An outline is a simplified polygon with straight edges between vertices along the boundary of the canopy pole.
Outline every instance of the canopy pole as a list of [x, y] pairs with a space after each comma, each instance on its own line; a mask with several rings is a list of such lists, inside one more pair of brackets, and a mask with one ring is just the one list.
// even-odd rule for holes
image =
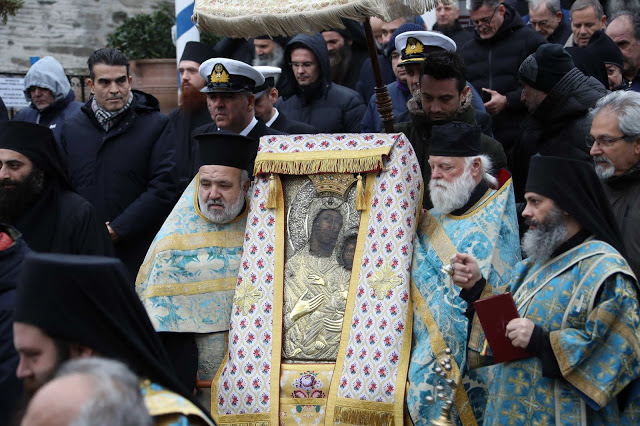
[[376, 102], [378, 110], [384, 125], [384, 131], [387, 133], [394, 133], [393, 122], [393, 109], [392, 102], [387, 89], [383, 82], [374, 39], [369, 17], [367, 17], [363, 23], [364, 28], [367, 41], [367, 45], [370, 56], [372, 62], [372, 66], [376, 83], [376, 87], [374, 90], [377, 99]]

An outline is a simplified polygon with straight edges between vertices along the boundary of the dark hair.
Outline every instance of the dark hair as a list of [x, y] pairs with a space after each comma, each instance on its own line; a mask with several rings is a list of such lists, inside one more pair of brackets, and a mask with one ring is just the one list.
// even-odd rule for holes
[[87, 62], [91, 79], [95, 79], [94, 70], [94, 66], [97, 64], [103, 64], [113, 66], [125, 66], [127, 77], [129, 76], [129, 63], [127, 58], [120, 50], [113, 48], [101, 48], [92, 53]]
[[438, 51], [427, 54], [424, 61], [421, 66], [420, 73], [420, 81], [424, 75], [428, 75], [438, 80], [450, 79], [452, 78], [456, 80], [456, 87], [460, 93], [466, 86], [465, 67], [463, 59], [457, 53], [446, 51]]

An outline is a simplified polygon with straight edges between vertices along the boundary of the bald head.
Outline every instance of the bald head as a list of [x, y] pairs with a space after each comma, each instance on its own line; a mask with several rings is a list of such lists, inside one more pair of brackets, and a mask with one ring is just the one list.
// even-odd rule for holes
[[92, 395], [92, 381], [88, 374], [80, 373], [57, 378], [44, 385], [34, 396], [28, 406], [27, 411], [21, 423], [22, 426], [65, 426], [71, 423], [77, 416], [82, 408]]

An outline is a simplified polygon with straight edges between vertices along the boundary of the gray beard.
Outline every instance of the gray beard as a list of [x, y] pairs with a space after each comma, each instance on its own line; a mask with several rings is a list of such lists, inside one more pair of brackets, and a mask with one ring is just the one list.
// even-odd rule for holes
[[430, 197], [435, 209], [442, 214], [447, 214], [464, 206], [469, 200], [476, 184], [467, 166], [463, 174], [450, 183], [443, 179], [435, 180], [432, 179], [429, 184]]
[[[284, 49], [280, 45], [276, 44], [272, 53], [267, 55], [267, 54], [255, 57], [252, 62], [252, 66], [265, 66], [282, 67], [283, 63], [284, 55]], [[276, 82], [278, 77], [276, 76]]]
[[[212, 222], [218, 224], [223, 224], [228, 223], [235, 219], [241, 212], [244, 205], [244, 193], [241, 192], [237, 200], [229, 206], [221, 199], [204, 201], [199, 195], [198, 197], [200, 210], [205, 217]], [[223, 210], [208, 210], [208, 206], [215, 204], [222, 205]]]
[[[549, 259], [553, 253], [566, 239], [568, 232], [568, 226], [562, 211], [555, 206], [547, 215], [544, 221], [540, 223], [536, 223], [536, 229], [531, 229], [526, 232], [522, 239], [521, 245], [524, 252], [533, 263], [543, 262]], [[527, 220], [528, 224], [532, 222]]]
[[[605, 156], [597, 156], [593, 158], [596, 162], [595, 169], [596, 173], [600, 179], [607, 179], [613, 176], [615, 172], [615, 169], [611, 161]], [[599, 161], [604, 161], [608, 165], [604, 166]]]

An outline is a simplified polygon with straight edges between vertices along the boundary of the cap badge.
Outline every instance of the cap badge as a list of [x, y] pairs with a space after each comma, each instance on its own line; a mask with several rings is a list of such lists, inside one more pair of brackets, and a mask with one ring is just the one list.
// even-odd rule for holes
[[408, 55], [419, 54], [423, 54], [424, 52], [424, 46], [422, 42], [421, 42], [417, 39], [413, 37], [409, 37], [407, 41], [407, 45], [405, 49], [405, 54]]
[[213, 68], [213, 70], [210, 76], [210, 83], [229, 83], [230, 79], [230, 75], [226, 68], [221, 63], [217, 63]]

